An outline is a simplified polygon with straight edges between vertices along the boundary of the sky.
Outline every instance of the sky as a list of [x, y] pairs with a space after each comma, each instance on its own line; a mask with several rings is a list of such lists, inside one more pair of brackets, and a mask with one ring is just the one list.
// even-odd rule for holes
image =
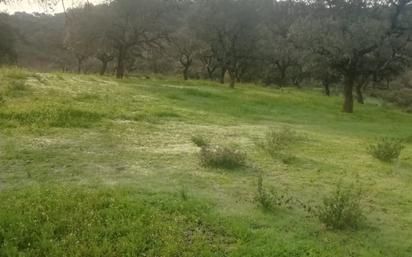
[[[14, 0], [13, 3], [5, 4], [0, 4], [0, 12], [7, 12], [11, 14], [15, 12], [22, 12], [33, 13], [37, 12], [42, 13], [47, 13], [51, 14], [56, 13], [63, 12], [63, 8], [61, 0], [57, 0], [57, 4], [53, 5], [51, 3], [48, 7], [47, 4], [40, 4], [35, 0]], [[64, 1], [66, 8], [75, 7], [82, 3], [86, 2], [87, 0], [65, 0]], [[106, 0], [88, 0], [91, 3], [96, 4], [106, 2]], [[49, 3], [53, 2], [53, 0], [49, 0]]]

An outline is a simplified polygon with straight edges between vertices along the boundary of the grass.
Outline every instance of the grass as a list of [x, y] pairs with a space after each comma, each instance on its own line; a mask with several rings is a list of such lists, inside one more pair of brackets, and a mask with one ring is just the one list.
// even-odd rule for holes
[[[412, 142], [405, 139], [405, 148], [397, 163], [378, 162], [364, 147], [383, 137], [407, 139], [411, 137], [412, 116], [393, 107], [368, 103], [356, 106], [356, 112], [352, 115], [340, 113], [341, 97], [323, 97], [318, 91], [288, 89], [276, 90], [244, 83], [234, 90], [213, 82], [131, 78], [122, 80], [105, 77], [55, 73], [41, 74], [15, 69], [0, 69], [0, 76], [0, 220], [0, 256], [139, 256], [270, 256], [317, 256], [408, 257], [412, 255]], [[191, 140], [195, 135], [200, 135], [219, 145], [237, 145], [248, 157], [248, 163], [257, 164], [263, 173], [266, 186], [310, 206], [319, 206], [324, 198], [332, 197], [339, 181], [359, 184], [363, 190], [362, 208], [366, 223], [357, 231], [335, 231], [327, 229], [320, 221], [292, 203], [273, 212], [266, 212], [256, 204], [257, 174], [252, 169], [240, 167], [234, 171], [200, 166], [199, 149]], [[287, 127], [309, 139], [287, 147], [295, 160], [290, 163], [279, 162], [255, 145], [271, 129], [279, 129]]]

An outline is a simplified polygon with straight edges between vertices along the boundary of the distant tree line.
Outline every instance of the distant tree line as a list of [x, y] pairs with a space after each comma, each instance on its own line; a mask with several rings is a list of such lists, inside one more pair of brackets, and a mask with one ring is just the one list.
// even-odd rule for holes
[[363, 92], [365, 88], [378, 86], [392, 80], [410, 68], [412, 55], [412, 0], [314, 0], [308, 1], [290, 0], [284, 1], [262, 0], [257, 1], [243, 0], [114, 0], [106, 4], [100, 5], [85, 4], [77, 8], [68, 9], [65, 13], [54, 15], [17, 13], [11, 16], [5, 15], [0, 16], [0, 63], [16, 63], [31, 67], [82, 72], [97, 72], [103, 75], [109, 72], [120, 78], [132, 73], [181, 73], [184, 79], [197, 78], [215, 80], [225, 83], [228, 79], [230, 87], [234, 88], [237, 82], [258, 82], [268, 85], [294, 85], [298, 87], [317, 83], [323, 86], [326, 95], [330, 94], [332, 85], [342, 85], [344, 98], [343, 112], [353, 112], [354, 100], [363, 103]]

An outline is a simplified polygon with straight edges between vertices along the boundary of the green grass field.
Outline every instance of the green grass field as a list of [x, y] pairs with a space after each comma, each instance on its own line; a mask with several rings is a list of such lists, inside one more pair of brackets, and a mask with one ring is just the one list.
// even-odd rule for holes
[[[237, 256], [322, 257], [327, 256], [412, 257], [412, 116], [372, 98], [363, 106], [357, 105], [355, 114], [340, 113], [342, 98], [325, 96], [317, 90], [272, 89], [251, 85], [239, 85], [235, 91], [214, 82], [131, 78], [123, 80], [89, 75], [57, 74], [39, 74], [22, 70], [2, 68], [0, 75], [0, 256]], [[338, 183], [353, 183], [363, 191], [362, 205], [366, 219], [360, 230], [329, 230], [317, 218], [293, 204], [270, 211], [263, 210], [256, 202], [257, 178], [256, 165], [263, 173], [265, 186], [312, 206], [320, 206], [324, 197], [331, 194]], [[195, 134], [207, 137], [213, 144], [234, 145], [248, 154], [246, 167], [229, 170], [203, 167], [199, 162], [199, 149], [190, 141]], [[285, 163], [263, 152], [256, 144], [271, 129], [291, 128], [305, 139], [288, 149], [293, 161]], [[406, 143], [400, 159], [392, 163], [384, 163], [373, 158], [367, 151], [368, 145], [383, 137], [402, 138]]]

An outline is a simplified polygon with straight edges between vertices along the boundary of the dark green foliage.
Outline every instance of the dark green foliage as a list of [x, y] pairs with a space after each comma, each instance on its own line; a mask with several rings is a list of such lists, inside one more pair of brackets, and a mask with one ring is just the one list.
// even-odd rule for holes
[[201, 148], [200, 155], [200, 162], [202, 166], [209, 167], [219, 168], [232, 169], [238, 168], [246, 165], [246, 157], [247, 159], [246, 153], [232, 147], [228, 146], [210, 145]]
[[288, 128], [282, 128], [281, 130], [273, 129], [266, 133], [265, 138], [257, 143], [258, 146], [273, 157], [276, 158], [280, 158], [286, 162], [284, 163], [289, 163], [294, 158], [289, 154], [285, 153], [288, 148], [293, 144], [301, 140], [301, 137], [294, 131]]
[[4, 192], [0, 195], [0, 256], [25, 256], [29, 257], [46, 256], [52, 257], [69, 256], [111, 257], [120, 256], [224, 256], [228, 241], [224, 230], [209, 222], [209, 211], [207, 207], [199, 203], [187, 199], [183, 201], [166, 195], [147, 195], [125, 190], [67, 188], [63, 186], [44, 189], [37, 189], [33, 188], [20, 191]]
[[369, 146], [368, 150], [371, 155], [376, 158], [382, 161], [387, 162], [391, 162], [399, 158], [401, 152], [405, 147], [403, 144], [402, 140], [397, 139], [383, 138], [382, 138], [375, 144]]
[[371, 96], [377, 97], [401, 107], [407, 108], [412, 107], [412, 89], [401, 88], [400, 89], [386, 90], [376, 90], [371, 93]]
[[11, 26], [9, 25], [7, 21], [8, 17], [0, 12], [0, 64], [12, 64], [16, 62], [17, 58], [17, 54], [15, 48], [15, 32]]
[[364, 220], [365, 218], [361, 205], [361, 190], [355, 189], [353, 185], [349, 186], [344, 186], [340, 183], [337, 188], [333, 194], [329, 196], [324, 198], [322, 206], [318, 208], [317, 214], [320, 221], [325, 224], [328, 228], [333, 229], [339, 230], [350, 229], [358, 229]]
[[191, 139], [194, 144], [199, 147], [204, 147], [208, 146], [210, 142], [209, 143], [209, 139], [204, 136], [200, 135], [193, 135]]

